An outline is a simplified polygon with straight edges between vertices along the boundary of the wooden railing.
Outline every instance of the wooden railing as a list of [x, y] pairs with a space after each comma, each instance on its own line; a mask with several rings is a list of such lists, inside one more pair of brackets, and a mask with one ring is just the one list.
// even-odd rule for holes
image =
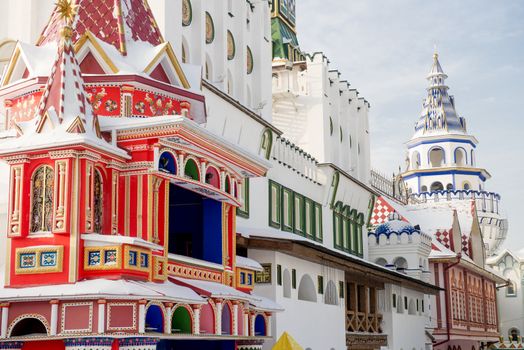
[[346, 314], [346, 330], [349, 332], [379, 333], [382, 333], [381, 325], [382, 319], [382, 315], [377, 313], [373, 314], [367, 314], [363, 312], [347, 311]]

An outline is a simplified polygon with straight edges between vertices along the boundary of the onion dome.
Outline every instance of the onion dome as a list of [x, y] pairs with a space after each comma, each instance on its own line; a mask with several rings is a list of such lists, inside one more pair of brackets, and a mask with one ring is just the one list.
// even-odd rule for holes
[[444, 72], [438, 58], [438, 54], [434, 52], [433, 59], [433, 64], [427, 78], [429, 85], [427, 89], [427, 96], [423, 103], [423, 108], [419, 119], [415, 125], [415, 133], [413, 138], [436, 135], [449, 134], [467, 134], [466, 123], [464, 118], [458, 116], [455, 107], [454, 97], [447, 94], [449, 87], [445, 84], [445, 80], [448, 76]]
[[398, 236], [405, 233], [409, 235], [416, 233], [420, 234], [420, 230], [414, 227], [408, 222], [401, 220], [400, 215], [396, 212], [391, 212], [388, 217], [388, 221], [376, 227], [374, 233], [372, 230], [367, 236], [373, 235], [377, 237], [377, 240], [380, 235], [384, 235], [388, 238], [393, 234]]

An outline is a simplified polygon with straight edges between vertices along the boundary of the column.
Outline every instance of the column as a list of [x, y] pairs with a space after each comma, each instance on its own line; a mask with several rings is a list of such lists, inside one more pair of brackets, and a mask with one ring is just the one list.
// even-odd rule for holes
[[225, 179], [226, 177], [225, 168], [220, 168], [220, 189], [225, 192]]
[[105, 331], [105, 311], [106, 301], [107, 300], [102, 299], [98, 300], [98, 313], [97, 332], [102, 335]]
[[233, 304], [232, 313], [233, 313], [232, 318], [233, 323], [232, 321], [233, 326], [232, 333], [233, 336], [237, 336], [238, 334], [238, 302], [235, 301]]
[[241, 335], [245, 336], [249, 336], [249, 314], [245, 312], [243, 314], [243, 323], [244, 321], [243, 334]]
[[178, 154], [179, 155], [177, 172], [178, 176], [183, 177], [181, 178], [185, 177], [185, 163], [184, 165], [185, 159], [185, 152], [181, 151], [179, 151]]
[[0, 338], [7, 338], [8, 321], [9, 309], [9, 303], [4, 303], [6, 304], [0, 304], [1, 310], [1, 321]]
[[255, 336], [255, 322], [256, 314], [253, 312], [252, 311], [249, 315], [249, 336]]
[[267, 321], [266, 328], [266, 336], [270, 337], [272, 334], [272, 326], [271, 321], [272, 323], [272, 318], [271, 314], [266, 314]]
[[200, 164], [200, 172], [201, 174], [200, 179], [202, 183], [207, 183], [206, 175], [207, 167], [207, 162], [204, 158], [200, 158], [199, 160]]
[[173, 303], [165, 303], [166, 315], [165, 326], [164, 333], [169, 334], [171, 334], [172, 330], [171, 331], [172, 315], [172, 311]]
[[50, 329], [50, 335], [53, 336], [57, 334], [58, 318], [58, 305], [59, 301], [57, 300], [51, 300], [50, 302], [51, 306], [51, 310]]
[[216, 304], [216, 313], [215, 318], [216, 316], [215, 325], [215, 334], [217, 335], [221, 335], [222, 331], [222, 300], [217, 300]]
[[193, 324], [193, 334], [198, 335], [200, 334], [200, 321], [201, 305], [194, 305], [192, 306], [193, 310], [193, 317], [194, 315]]
[[145, 300], [140, 300], [139, 303], [139, 311], [138, 318], [139, 318], [138, 322], [139, 328], [138, 332], [141, 333], [145, 333], [145, 308], [147, 301]]

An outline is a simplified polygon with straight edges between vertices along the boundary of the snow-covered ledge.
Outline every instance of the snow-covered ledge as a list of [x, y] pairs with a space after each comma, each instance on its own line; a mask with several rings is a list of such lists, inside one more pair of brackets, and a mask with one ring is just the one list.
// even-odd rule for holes
[[118, 235], [105, 235], [94, 233], [87, 234], [82, 234], [81, 237], [86, 243], [86, 246], [91, 246], [110, 245], [119, 244], [117, 245], [126, 244], [133, 245], [142, 247], [147, 248], [152, 250], [163, 251], [164, 247], [154, 243], [149, 242], [140, 238]]

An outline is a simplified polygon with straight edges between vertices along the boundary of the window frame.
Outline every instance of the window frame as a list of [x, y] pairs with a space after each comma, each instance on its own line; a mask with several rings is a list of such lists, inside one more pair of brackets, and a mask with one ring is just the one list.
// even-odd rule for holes
[[[269, 210], [269, 226], [277, 228], [280, 228], [282, 223], [282, 205], [281, 200], [282, 186], [279, 184], [269, 179], [269, 204], [268, 202]], [[276, 219], [273, 215], [273, 209], [275, 211]], [[275, 189], [276, 194], [273, 194], [273, 189]]]
[[[290, 189], [286, 187], [282, 186], [281, 193], [281, 230], [288, 232], [294, 232], [294, 192]], [[286, 215], [286, 207], [288, 209], [287, 216], [288, 222], [285, 221]], [[288, 195], [286, 200], [285, 194]], [[287, 206], [286, 205], [286, 201], [288, 201]]]
[[[295, 233], [302, 236], [306, 236], [305, 223], [305, 198], [303, 195], [293, 192], [293, 229]], [[296, 214], [298, 209], [298, 215]]]
[[239, 207], [238, 208], [236, 212], [237, 212], [237, 216], [245, 218], [249, 218], [249, 193], [250, 187], [249, 178], [244, 178], [242, 182], [241, 190], [242, 192], [243, 205]]

